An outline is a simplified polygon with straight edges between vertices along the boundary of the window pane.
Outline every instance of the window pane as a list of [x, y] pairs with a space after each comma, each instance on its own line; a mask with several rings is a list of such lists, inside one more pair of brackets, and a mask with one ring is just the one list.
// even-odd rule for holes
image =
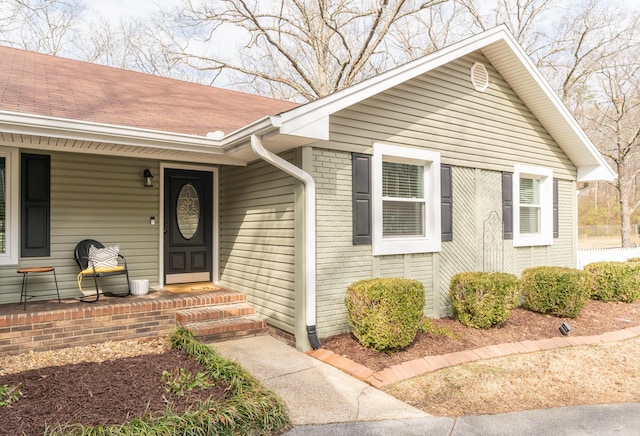
[[382, 193], [383, 197], [408, 198], [424, 198], [424, 166], [383, 161], [383, 180]]
[[536, 179], [528, 178], [520, 178], [520, 204], [540, 204], [540, 180]]
[[5, 175], [6, 171], [6, 158], [0, 158], [0, 253], [6, 253], [6, 186], [6, 179]]
[[388, 201], [383, 201], [383, 237], [404, 236], [424, 236], [424, 202]]
[[540, 207], [520, 207], [520, 232], [524, 234], [525, 233], [538, 233], [541, 231], [540, 226]]

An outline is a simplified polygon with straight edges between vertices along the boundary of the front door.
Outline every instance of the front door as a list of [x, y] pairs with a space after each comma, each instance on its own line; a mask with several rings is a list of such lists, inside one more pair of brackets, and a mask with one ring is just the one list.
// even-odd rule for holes
[[212, 257], [213, 193], [213, 172], [165, 168], [164, 173], [164, 271], [166, 284], [211, 281], [213, 261]]

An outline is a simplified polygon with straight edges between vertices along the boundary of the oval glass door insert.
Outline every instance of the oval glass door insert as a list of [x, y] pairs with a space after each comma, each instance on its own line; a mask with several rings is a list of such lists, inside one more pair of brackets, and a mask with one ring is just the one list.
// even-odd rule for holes
[[177, 224], [180, 232], [183, 237], [188, 240], [192, 239], [197, 232], [200, 220], [200, 204], [197, 191], [193, 185], [189, 183], [183, 186], [179, 193], [176, 206]]

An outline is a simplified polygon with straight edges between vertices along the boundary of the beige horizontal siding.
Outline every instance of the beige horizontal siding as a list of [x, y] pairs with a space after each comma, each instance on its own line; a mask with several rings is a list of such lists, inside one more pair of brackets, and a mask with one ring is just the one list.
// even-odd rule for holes
[[[157, 226], [151, 226], [149, 221], [150, 215], [159, 218], [159, 188], [143, 188], [142, 183], [142, 171], [149, 167], [153, 174], [159, 174], [159, 166], [156, 161], [56, 152], [51, 154], [51, 248], [49, 257], [21, 258], [19, 267], [55, 266], [62, 298], [76, 297], [80, 295], [76, 281], [78, 268], [73, 259], [74, 246], [82, 239], [95, 239], [106, 245], [120, 245], [120, 253], [126, 257], [131, 279], [149, 279], [151, 289], [158, 287], [159, 267], [159, 230]], [[0, 304], [19, 301], [21, 278], [16, 272], [17, 266], [2, 266], [0, 270]], [[29, 292], [38, 295], [49, 294], [55, 291], [52, 277], [47, 274], [40, 274], [29, 277]], [[121, 276], [102, 281], [107, 289], [124, 290], [124, 280]], [[89, 278], [83, 281], [84, 290], [91, 290], [93, 285]]]
[[375, 277], [403, 277], [421, 281], [425, 286], [425, 315], [438, 317], [450, 314], [448, 293], [451, 276], [460, 272], [477, 271], [503, 271], [519, 275], [527, 267], [541, 265], [564, 265], [574, 262], [574, 245], [573, 235], [575, 183], [567, 180], [559, 180], [560, 238], [555, 238], [552, 246], [513, 248], [513, 240], [504, 240], [502, 236], [502, 172], [483, 169], [453, 166], [453, 241], [442, 242], [442, 252], [385, 256], [373, 256], [371, 245], [352, 245], [352, 230], [351, 153], [314, 148], [314, 178], [318, 187], [317, 198], [317, 290], [318, 330], [321, 338], [349, 330], [344, 302], [345, 291], [349, 284], [361, 279]]
[[469, 80], [469, 70], [474, 61], [479, 58], [478, 54], [462, 58], [368, 99], [338, 113], [331, 117], [331, 148], [360, 146], [369, 147], [376, 142], [381, 142], [425, 148], [441, 152], [443, 163], [453, 163], [457, 166], [501, 171], [513, 169], [514, 162], [550, 167], [558, 177], [571, 180], [576, 178], [576, 168], [517, 96], [508, 86], [486, 59], [480, 57], [486, 65], [490, 75], [489, 89], [483, 93], [474, 90]]
[[[320, 149], [314, 151], [317, 184], [324, 183], [329, 171], [325, 166], [330, 159], [343, 158], [344, 164], [336, 169], [339, 175], [318, 198], [318, 219], [331, 224], [318, 228], [318, 281], [323, 284], [325, 272], [332, 278], [327, 281], [327, 298], [318, 300], [319, 311], [326, 309], [331, 331], [337, 331], [346, 326], [339, 318], [340, 290], [350, 279], [379, 276], [416, 278], [425, 283], [427, 297], [426, 314], [440, 316], [448, 313], [448, 288], [451, 276], [459, 272], [497, 269], [518, 274], [526, 267], [545, 264], [565, 264], [574, 262], [575, 243], [571, 229], [574, 224], [572, 199], [576, 168], [509, 86], [480, 53], [474, 53], [365, 100], [332, 116], [330, 122], [330, 140], [315, 145]], [[328, 150], [371, 151], [371, 146], [377, 142], [424, 148], [441, 153], [442, 162], [454, 165], [453, 174], [454, 240], [443, 243], [441, 252], [433, 255], [371, 256], [371, 246], [351, 246], [351, 193], [350, 154]], [[514, 248], [511, 240], [502, 240], [502, 210], [501, 171], [513, 171], [515, 162], [551, 168], [560, 180], [560, 235], [550, 247]], [[474, 61], [484, 62], [489, 72], [491, 84], [485, 93], [475, 91], [470, 83], [469, 70]], [[349, 262], [351, 251], [360, 253], [357, 267]], [[329, 254], [324, 260], [320, 246]], [[346, 272], [335, 273], [341, 265]], [[330, 257], [335, 254], [338, 259], [332, 263]], [[356, 267], [362, 274], [352, 274]]]
[[[220, 177], [220, 283], [246, 293], [250, 301], [262, 315], [266, 316], [270, 324], [292, 334], [295, 328], [295, 224], [294, 201], [294, 179], [283, 172], [264, 162], [258, 161], [243, 167], [222, 167]], [[287, 153], [283, 158], [293, 161], [293, 153]]]
[[570, 267], [576, 267], [577, 261], [577, 241], [575, 237], [577, 222], [577, 210], [574, 209], [577, 205], [575, 182], [559, 180], [558, 190], [559, 192], [559, 237], [554, 239], [553, 247], [551, 247], [550, 260], [549, 264], [554, 265]]

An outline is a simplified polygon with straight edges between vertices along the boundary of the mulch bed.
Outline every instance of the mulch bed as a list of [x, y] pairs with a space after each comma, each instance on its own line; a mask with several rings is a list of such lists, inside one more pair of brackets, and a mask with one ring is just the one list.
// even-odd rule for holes
[[162, 376], [163, 371], [181, 368], [194, 375], [205, 371], [204, 367], [181, 351], [173, 350], [161, 354], [146, 355], [96, 363], [82, 363], [31, 370], [0, 377], [0, 386], [22, 384], [22, 396], [19, 401], [0, 408], [0, 435], [43, 435], [46, 425], [81, 424], [85, 426], [121, 424], [145, 415], [162, 415], [169, 404], [177, 414], [181, 413], [201, 400], [211, 399], [218, 402], [227, 396], [227, 386], [221, 383], [205, 390], [194, 389], [181, 396], [165, 391]]
[[590, 336], [640, 325], [640, 301], [632, 303], [607, 303], [591, 300], [586, 304], [578, 318], [572, 319], [543, 315], [520, 308], [514, 310], [507, 321], [502, 326], [481, 330], [466, 327], [457, 321], [449, 318], [438, 319], [434, 320], [434, 325], [447, 328], [458, 336], [454, 339], [418, 332], [415, 341], [406, 349], [390, 354], [373, 351], [359, 344], [353, 335], [346, 333], [323, 339], [322, 347], [342, 356], [346, 357], [375, 371], [411, 360], [426, 356], [439, 355], [492, 345], [562, 336], [559, 330], [560, 325], [565, 321], [571, 326], [570, 336]]

